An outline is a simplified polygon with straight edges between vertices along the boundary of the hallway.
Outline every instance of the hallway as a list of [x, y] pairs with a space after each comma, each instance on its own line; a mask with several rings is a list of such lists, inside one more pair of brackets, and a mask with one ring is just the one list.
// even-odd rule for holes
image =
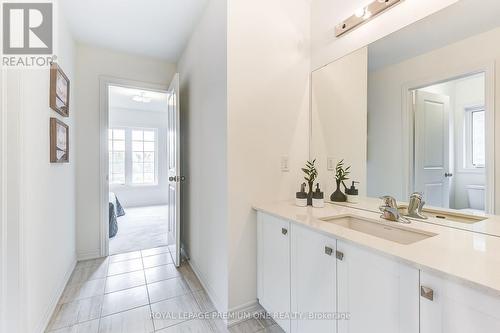
[[109, 256], [108, 258], [83, 261], [77, 264], [55, 310], [46, 332], [57, 333], [104, 333], [197, 332], [201, 333], [212, 332], [250, 333], [261, 332], [282, 332], [273, 322], [253, 319], [245, 321], [226, 330], [221, 319], [199, 319], [181, 316], [182, 314], [215, 313], [216, 309], [209, 299], [200, 282], [189, 265], [184, 263], [178, 270], [173, 263], [167, 246]]

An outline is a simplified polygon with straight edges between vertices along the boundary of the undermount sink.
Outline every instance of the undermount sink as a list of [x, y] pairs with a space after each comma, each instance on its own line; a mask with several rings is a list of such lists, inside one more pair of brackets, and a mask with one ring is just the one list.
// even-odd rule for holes
[[[332, 217], [320, 219], [323, 221], [333, 223], [342, 227], [346, 228], [367, 234], [380, 238], [401, 244], [406, 245], [415, 243], [431, 237], [436, 236], [436, 234], [419, 231], [417, 230], [399, 226], [391, 226], [384, 224], [357, 217], [347, 216], [342, 216], [338, 217]], [[390, 222], [395, 224], [398, 222]]]
[[[487, 219], [487, 216], [474, 215], [458, 212], [452, 212], [444, 211], [436, 209], [428, 208], [424, 207], [422, 211], [424, 215], [430, 218], [435, 218], [441, 220], [462, 223], [469, 224], [473, 224]], [[406, 215], [408, 206], [406, 205], [399, 205], [398, 209], [402, 215]], [[421, 221], [426, 221], [425, 219]]]

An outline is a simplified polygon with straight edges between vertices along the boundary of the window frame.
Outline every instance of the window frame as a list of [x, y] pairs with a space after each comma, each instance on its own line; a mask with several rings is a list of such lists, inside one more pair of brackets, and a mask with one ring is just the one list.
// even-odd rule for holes
[[[158, 166], [159, 162], [158, 149], [158, 144], [159, 140], [158, 135], [158, 128], [134, 127], [130, 127], [129, 129], [130, 147], [129, 151], [130, 159], [130, 170], [129, 168], [130, 174], [129, 181], [128, 185], [133, 187], [154, 186], [158, 186]], [[142, 131], [144, 135], [144, 131], [150, 131], [154, 132], [155, 139], [154, 140], [154, 158], [153, 169], [154, 167], [153, 175], [154, 179], [152, 183], [135, 183], [133, 180], [133, 163], [134, 165], [133, 156], [132, 156], [134, 152], [133, 147], [133, 139], [132, 135], [133, 131]], [[143, 145], [145, 141], [143, 136]], [[144, 160], [142, 163], [144, 164]], [[144, 154], [144, 147], [143, 152]], [[144, 176], [144, 169], [143, 174]]]
[[[475, 105], [477, 106], [465, 107], [464, 110], [464, 136], [463, 140], [464, 150], [464, 157], [463, 166], [464, 170], [471, 171], [476, 171], [481, 172], [485, 169], [486, 165], [474, 165], [473, 160], [473, 121], [473, 114], [477, 112], [484, 112], [485, 118], [486, 120], [486, 109], [484, 105]], [[485, 136], [486, 134], [486, 122], [485, 124]], [[486, 154], [486, 146], [485, 148], [485, 156]], [[485, 139], [485, 145], [486, 143], [486, 137]], [[485, 158], [486, 161], [486, 155]]]
[[[110, 127], [108, 130], [108, 172], [109, 184], [115, 186], [122, 186], [126, 185], [127, 181], [127, 132], [126, 128], [117, 126], [115, 127]], [[110, 136], [110, 132], [112, 132], [115, 130], [124, 130], [124, 151], [123, 149], [124, 157], [123, 166], [124, 170], [123, 174], [124, 178], [124, 182], [112, 182], [113, 177], [112, 176], [112, 166], [113, 162], [111, 157], [110, 159], [110, 153], [111, 155], [115, 152], [114, 149], [114, 144], [110, 147], [109, 143], [115, 141], [123, 141], [121, 140], [114, 140], [114, 135]]]
[[[150, 187], [159, 185], [159, 149], [158, 151], [159, 143], [159, 128], [120, 126], [109, 126], [108, 130], [114, 130], [119, 129], [125, 131], [125, 183], [111, 183], [111, 179], [109, 179], [109, 187]], [[155, 137], [154, 142], [154, 181], [151, 183], [133, 183], [133, 140], [132, 135], [133, 131], [149, 131], [154, 132]], [[110, 151], [109, 142], [112, 138], [108, 138], [108, 156]], [[111, 161], [108, 157], [108, 167], [110, 169]]]

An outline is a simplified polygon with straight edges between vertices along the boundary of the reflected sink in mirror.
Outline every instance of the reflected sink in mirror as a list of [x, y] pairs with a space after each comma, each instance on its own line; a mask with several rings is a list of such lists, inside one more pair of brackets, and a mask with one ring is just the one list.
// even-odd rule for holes
[[[486, 216], [474, 215], [462, 213], [458, 211], [445, 211], [437, 209], [427, 208], [424, 207], [422, 210], [423, 214], [429, 218], [434, 218], [439, 220], [455, 222], [469, 224], [474, 224], [481, 221], [488, 219]], [[403, 216], [407, 215], [407, 211], [408, 205], [398, 205], [398, 209]], [[426, 220], [420, 220], [425, 222]]]
[[323, 221], [333, 223], [342, 227], [394, 242], [405, 245], [412, 244], [437, 235], [435, 234], [398, 226], [392, 226], [357, 217], [347, 216], [342, 216], [340, 217], [332, 217], [320, 219]]

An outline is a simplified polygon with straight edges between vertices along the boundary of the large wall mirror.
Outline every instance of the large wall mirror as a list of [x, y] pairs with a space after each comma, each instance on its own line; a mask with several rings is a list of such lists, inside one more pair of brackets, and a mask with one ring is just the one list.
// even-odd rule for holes
[[360, 194], [376, 198], [383, 195], [389, 195], [406, 202], [412, 192], [422, 192], [428, 206], [460, 210], [471, 214], [494, 213], [494, 131], [495, 83], [496, 79], [495, 62], [500, 56], [500, 1], [462, 0], [449, 7], [325, 66], [312, 73], [311, 139], [310, 148], [311, 158], [316, 158], [324, 186], [328, 194], [334, 190], [334, 166], [342, 158], [351, 168], [350, 180], [360, 181]]

